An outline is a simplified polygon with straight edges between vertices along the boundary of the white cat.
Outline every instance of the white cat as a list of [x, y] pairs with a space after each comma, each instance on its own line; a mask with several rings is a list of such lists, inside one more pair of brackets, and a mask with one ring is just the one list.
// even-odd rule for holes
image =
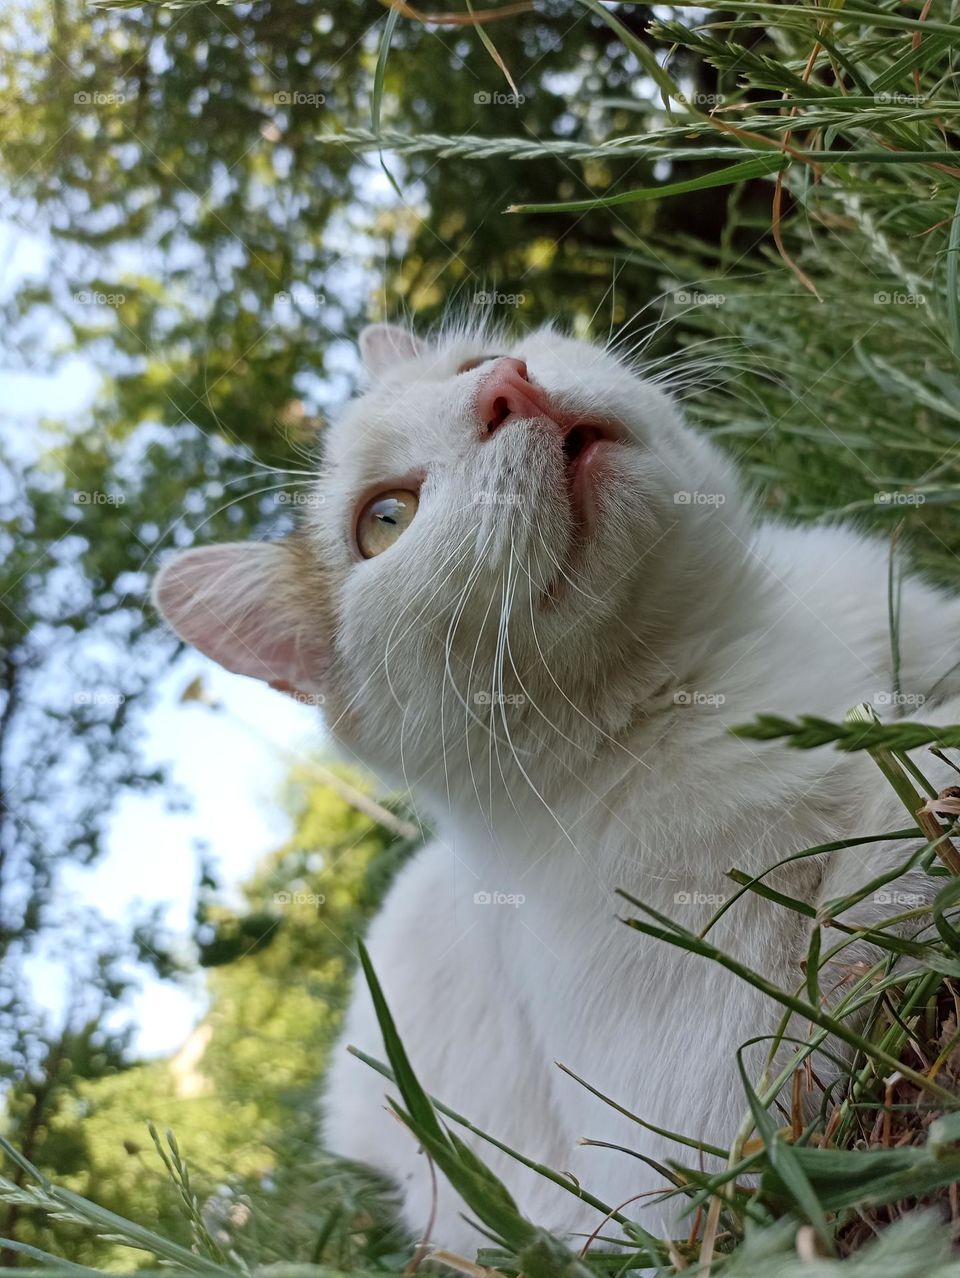
[[[399, 877], [368, 937], [372, 958], [420, 1081], [431, 1094], [508, 1144], [570, 1176], [610, 1205], [666, 1187], [654, 1168], [621, 1152], [576, 1144], [582, 1135], [628, 1147], [656, 1160], [697, 1156], [619, 1115], [554, 1066], [558, 1059], [645, 1121], [725, 1147], [747, 1109], [734, 1054], [744, 1040], [774, 1031], [782, 1010], [722, 968], [623, 926], [615, 916], [637, 913], [613, 893], [620, 886], [696, 932], [731, 891], [730, 867], [754, 873], [795, 851], [834, 839], [911, 825], [868, 756], [749, 743], [727, 731], [763, 712], [841, 717], [855, 702], [893, 702], [887, 605], [887, 547], [839, 528], [796, 529], [758, 521], [726, 456], [687, 426], [668, 397], [611, 353], [545, 329], [516, 342], [453, 331], [430, 344], [392, 326], [375, 325], [360, 340], [372, 385], [327, 432], [323, 468], [303, 531], [285, 542], [197, 548], [172, 558], [156, 582], [156, 602], [179, 634], [231, 670], [324, 699], [330, 729], [347, 753], [409, 793], [435, 834]], [[331, 1149], [382, 1168], [401, 1186], [406, 1223], [419, 1235], [432, 1214], [432, 1174], [413, 1137], [383, 1106], [390, 1085], [340, 1047], [328, 1073], [326, 1137]], [[903, 587], [900, 683], [907, 698], [927, 697], [924, 720], [960, 720], [956, 666], [960, 604], [915, 581]], [[810, 922], [750, 893], [721, 918], [710, 939], [784, 989], [800, 987]], [[918, 843], [880, 843], [791, 864], [769, 882], [811, 902], [837, 897], [903, 859]], [[491, 1147], [476, 1145], [531, 1220], [564, 1233], [595, 1229], [602, 1215]], [[483, 1240], [449, 1186], [441, 1182], [432, 1240], [470, 1255]], [[383, 1060], [383, 1048], [366, 989], [358, 981], [343, 1038]], [[628, 1210], [654, 1232], [671, 1227], [668, 1209], [638, 1197]], [[892, 912], [870, 900], [851, 912], [856, 919]], [[836, 977], [841, 982], [858, 956], [846, 951]], [[754, 1047], [745, 1060], [756, 1075], [764, 1050]], [[928, 771], [940, 786], [952, 776], [935, 764]]]

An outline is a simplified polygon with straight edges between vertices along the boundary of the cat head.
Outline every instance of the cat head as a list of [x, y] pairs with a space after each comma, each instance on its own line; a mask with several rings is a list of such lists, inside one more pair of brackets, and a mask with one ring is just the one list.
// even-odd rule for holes
[[493, 774], [547, 787], [624, 734], [654, 692], [684, 682], [692, 655], [711, 642], [732, 608], [747, 528], [733, 471], [711, 444], [689, 429], [669, 397], [608, 350], [543, 329], [518, 340], [455, 329], [430, 342], [389, 324], [366, 328], [359, 343], [370, 384], [329, 429], [304, 523], [297, 535], [279, 542], [229, 544], [188, 550], [168, 561], [155, 582], [154, 602], [180, 636], [229, 669], [323, 703], [331, 732], [361, 761], [412, 786], [476, 801]]

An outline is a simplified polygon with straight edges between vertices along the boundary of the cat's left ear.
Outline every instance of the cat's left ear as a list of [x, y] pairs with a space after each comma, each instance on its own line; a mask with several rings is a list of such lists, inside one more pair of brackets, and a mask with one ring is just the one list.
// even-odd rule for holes
[[273, 543], [230, 543], [187, 550], [167, 562], [154, 581], [152, 596], [156, 607], [179, 636], [230, 671], [258, 678], [285, 692], [319, 692], [326, 660], [322, 613], [309, 560], [296, 537]]
[[385, 323], [376, 323], [363, 328], [359, 338], [359, 349], [365, 367], [374, 377], [378, 377], [396, 365], [426, 354], [431, 350], [430, 344], [403, 327]]

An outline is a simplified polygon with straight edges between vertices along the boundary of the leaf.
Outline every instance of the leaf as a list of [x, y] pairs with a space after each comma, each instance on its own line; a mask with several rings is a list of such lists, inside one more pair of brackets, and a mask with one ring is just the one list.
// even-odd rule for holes
[[811, 1004], [816, 1006], [820, 1006], [819, 975], [819, 970], [821, 946], [821, 929], [817, 924], [811, 931], [805, 967], [805, 977], [807, 996]]
[[357, 943], [361, 965], [371, 997], [387, 1055], [399, 1090], [417, 1130], [443, 1145], [449, 1147], [449, 1138], [437, 1119], [434, 1109], [416, 1077], [399, 1036], [365, 945], [359, 939]]
[[960, 934], [946, 918], [946, 910], [960, 903], [960, 879], [955, 878], [938, 893], [933, 903], [932, 909], [935, 926], [942, 939], [954, 954], [960, 956]]
[[[569, 1178], [533, 1160], [475, 1125], [465, 1117], [431, 1096], [430, 1100], [436, 1111], [460, 1125], [531, 1170], [548, 1179], [578, 1199], [596, 1208], [599, 1213], [625, 1225], [630, 1223], [626, 1217], [576, 1184]], [[352, 1045], [347, 1048], [354, 1056], [392, 1082], [396, 1080], [393, 1072], [385, 1065]], [[650, 1243], [656, 1248], [656, 1240], [649, 1236]]]
[[[929, 1145], [921, 1148], [838, 1150], [798, 1147], [793, 1152], [798, 1163], [825, 1210], [831, 1211], [878, 1206], [906, 1199], [921, 1198], [960, 1179], [960, 1151], [955, 1148], [945, 1151]], [[769, 1189], [780, 1179], [778, 1171], [764, 1175], [763, 1185]]]
[[506, 64], [499, 52], [492, 38], [481, 23], [476, 21], [476, 13], [471, 0], [466, 0], [466, 6], [469, 14], [474, 20], [475, 31], [495, 65], [499, 68], [515, 97], [519, 96], [518, 89]]
[[780, 152], [761, 155], [750, 160], [675, 183], [639, 188], [612, 196], [548, 204], [520, 204], [508, 206], [507, 213], [552, 212], [581, 212], [662, 198], [725, 186], [771, 174], [788, 167], [789, 159]]
[[946, 298], [951, 344], [955, 361], [960, 365], [960, 195], [958, 195], [948, 240], [946, 264]]
[[[520, 1214], [506, 1187], [461, 1140], [444, 1130], [429, 1099], [415, 1075], [397, 1031], [367, 950], [362, 941], [357, 941], [360, 959], [395, 1080], [405, 1103], [406, 1109], [393, 1102], [392, 1106], [400, 1118], [410, 1129], [459, 1195], [480, 1220], [502, 1240], [518, 1251], [546, 1235]], [[581, 1267], [573, 1255], [565, 1250], [559, 1240], [554, 1240], [565, 1256], [573, 1278]]]
[[795, 1205], [814, 1229], [829, 1254], [835, 1255], [833, 1238], [826, 1221], [823, 1208], [793, 1149], [780, 1135], [749, 1081], [743, 1061], [743, 1048], [737, 1052], [737, 1064], [756, 1128], [764, 1143], [772, 1170], [780, 1179]]
[[[391, 7], [386, 19], [383, 35], [380, 42], [375, 70], [371, 106], [372, 129], [375, 134], [379, 135], [380, 131], [382, 103], [384, 88], [386, 68], [394, 30], [400, 17], [400, 8]], [[383, 159], [381, 151], [380, 156], [380, 165], [397, 195], [403, 200], [402, 191]]]
[[771, 901], [787, 909], [811, 918], [815, 918], [817, 913], [814, 907], [807, 902], [786, 895], [775, 890], [760, 882], [756, 877], [734, 868], [726, 872], [727, 876], [740, 886], [753, 893]]

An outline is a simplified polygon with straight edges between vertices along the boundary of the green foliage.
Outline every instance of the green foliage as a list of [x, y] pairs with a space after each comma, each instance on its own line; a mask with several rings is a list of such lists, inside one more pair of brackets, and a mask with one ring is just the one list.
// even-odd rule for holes
[[[141, 789], [158, 780], [137, 759], [137, 725], [129, 720], [130, 703], [156, 677], [158, 648], [146, 640], [143, 613], [134, 594], [143, 551], [132, 535], [125, 506], [129, 487], [115, 479], [108, 450], [87, 440], [70, 440], [48, 433], [36, 464], [28, 467], [0, 440], [0, 484], [6, 496], [0, 511], [0, 819], [0, 959], [13, 947], [20, 950], [43, 926], [56, 866], [70, 858], [88, 862], [96, 856], [112, 797], [118, 788]], [[50, 818], [50, 788], [63, 790], [55, 821]], [[103, 650], [110, 642], [126, 647], [125, 661], [118, 651]], [[75, 744], [72, 753], [62, 748], [65, 735]]]
[[746, 739], [763, 740], [785, 739], [793, 748], [808, 749], [830, 743], [847, 752], [884, 747], [891, 749], [909, 750], [925, 745], [953, 748], [960, 746], [960, 727], [953, 725], [927, 725], [915, 722], [889, 723], [844, 722], [839, 724], [814, 716], [802, 716], [800, 720], [793, 721], [774, 715], [763, 715], [753, 723], [736, 728], [736, 734]]
[[[314, 1141], [319, 1113], [315, 1096], [322, 1063], [340, 1021], [355, 953], [354, 943], [410, 848], [315, 781], [306, 765], [291, 774], [288, 799], [296, 821], [291, 841], [264, 860], [244, 893], [256, 915], [272, 914], [272, 931], [244, 957], [211, 971], [208, 978], [213, 1006], [210, 1019], [211, 1039], [203, 1060], [218, 1095], [255, 1098], [258, 1116], [254, 1142], [268, 1144], [276, 1157], [295, 1157]], [[236, 917], [225, 909], [207, 909], [200, 929], [232, 930]]]
[[[354, 962], [355, 941], [411, 847], [319, 783], [305, 763], [292, 772], [286, 793], [294, 830], [288, 842], [265, 859], [243, 891], [249, 913], [233, 911], [207, 897], [199, 912], [199, 930], [210, 947], [218, 934], [240, 935], [245, 917], [271, 918], [270, 930], [229, 962], [208, 972], [210, 1011], [173, 1059], [129, 1066], [121, 1051], [86, 1059], [98, 1021], [60, 1048], [59, 1067], [42, 1062], [39, 1076], [47, 1081], [42, 1108], [34, 1085], [13, 1090], [6, 1102], [6, 1128], [37, 1168], [69, 1190], [189, 1246], [204, 1229], [206, 1252], [276, 1251], [276, 1259], [311, 1258], [333, 1211], [338, 1213], [319, 1252], [347, 1259], [360, 1221], [370, 1220], [377, 1203], [383, 1219], [383, 1186], [359, 1170], [318, 1162], [319, 1093], [323, 1065], [341, 1018]], [[124, 1252], [71, 1226], [52, 1225], [18, 1202], [15, 1222], [18, 1239], [89, 1264], [125, 1263]], [[275, 1237], [268, 1217], [280, 1185], [286, 1206], [297, 1205], [281, 1238]], [[375, 1227], [364, 1247], [396, 1246], [385, 1225]], [[147, 1127], [175, 1133], [183, 1147], [170, 1148], [167, 1136], [152, 1139]], [[22, 1188], [22, 1169], [14, 1170], [14, 1183]]]

